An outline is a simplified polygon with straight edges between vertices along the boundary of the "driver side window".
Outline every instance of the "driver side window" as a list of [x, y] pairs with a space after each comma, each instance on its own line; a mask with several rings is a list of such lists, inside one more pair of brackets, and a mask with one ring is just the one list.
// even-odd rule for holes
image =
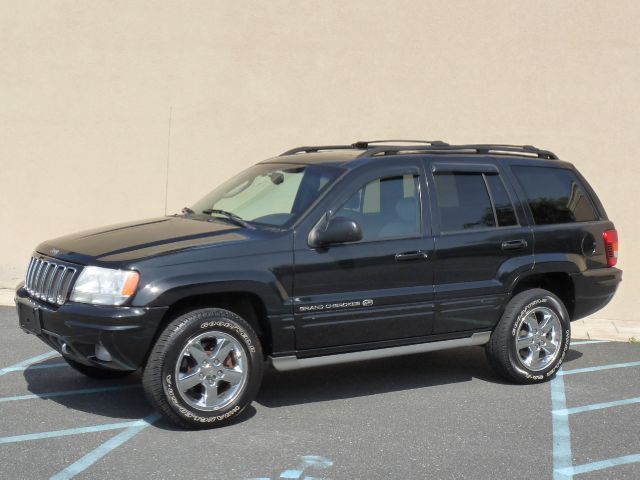
[[368, 183], [353, 194], [334, 215], [354, 219], [360, 226], [363, 234], [362, 242], [404, 237], [412, 237], [421, 234], [421, 214], [419, 188], [419, 179], [417, 175], [408, 174], [408, 175], [376, 179]]

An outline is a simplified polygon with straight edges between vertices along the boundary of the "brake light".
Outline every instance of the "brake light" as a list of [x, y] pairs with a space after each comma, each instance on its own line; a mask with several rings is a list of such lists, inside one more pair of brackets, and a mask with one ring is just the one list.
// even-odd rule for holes
[[618, 235], [616, 229], [611, 229], [613, 230], [608, 230], [603, 233], [603, 237], [605, 245], [605, 249], [607, 261], [608, 266], [615, 266], [617, 262], [618, 256]]

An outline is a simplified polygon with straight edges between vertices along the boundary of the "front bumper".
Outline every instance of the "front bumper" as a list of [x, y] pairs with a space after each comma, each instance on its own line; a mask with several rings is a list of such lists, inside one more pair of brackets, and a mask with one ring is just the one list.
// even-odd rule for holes
[[[19, 311], [21, 305], [38, 311], [39, 328], [35, 329], [39, 338], [63, 355], [84, 364], [115, 370], [135, 370], [143, 365], [161, 321], [169, 307], [156, 307], [152, 308], [101, 306], [68, 302], [58, 307], [31, 298], [23, 287], [19, 287], [15, 299]], [[111, 356], [111, 361], [103, 361], [96, 357], [96, 345], [104, 347]], [[23, 328], [28, 334], [34, 332]]]

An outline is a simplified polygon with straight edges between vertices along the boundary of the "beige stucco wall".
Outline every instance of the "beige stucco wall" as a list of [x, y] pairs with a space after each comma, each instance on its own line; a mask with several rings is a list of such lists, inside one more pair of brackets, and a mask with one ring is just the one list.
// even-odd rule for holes
[[626, 278], [615, 300], [600, 316], [633, 319], [635, 293], [640, 287], [640, 255], [636, 197], [640, 192], [637, 142], [640, 125], [640, 3], [633, 1], [542, 1], [344, 1], [163, 2], [1, 1], [0, 9], [0, 287], [14, 286], [22, 275], [29, 255], [37, 241], [86, 228], [165, 213], [165, 199], [169, 214], [192, 202], [232, 173], [259, 160], [300, 144], [349, 142], [369, 138], [436, 138], [454, 142], [487, 142], [533, 144], [555, 150], [562, 158], [576, 163], [600, 195], [621, 236], [621, 263]]

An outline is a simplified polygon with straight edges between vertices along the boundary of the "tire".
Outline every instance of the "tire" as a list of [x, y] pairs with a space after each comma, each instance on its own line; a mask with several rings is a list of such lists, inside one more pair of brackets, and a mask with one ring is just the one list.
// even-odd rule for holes
[[182, 315], [170, 322], [158, 338], [150, 354], [142, 376], [143, 387], [151, 404], [176, 426], [192, 429], [210, 428], [228, 424], [252, 402], [258, 391], [263, 377], [264, 361], [260, 341], [252, 327], [242, 318], [233, 312], [216, 308], [206, 308], [192, 311]]
[[98, 379], [108, 379], [121, 378], [129, 375], [133, 373], [133, 371], [125, 371], [113, 370], [82, 364], [66, 357], [63, 357], [70, 366], [77, 371], [88, 377]]
[[551, 292], [541, 289], [531, 289], [520, 293], [513, 297], [508, 304], [485, 349], [490, 363], [497, 373], [506, 379], [515, 383], [528, 384], [547, 381], [556, 373], [561, 366], [570, 342], [570, 319], [567, 311], [561, 300]]

